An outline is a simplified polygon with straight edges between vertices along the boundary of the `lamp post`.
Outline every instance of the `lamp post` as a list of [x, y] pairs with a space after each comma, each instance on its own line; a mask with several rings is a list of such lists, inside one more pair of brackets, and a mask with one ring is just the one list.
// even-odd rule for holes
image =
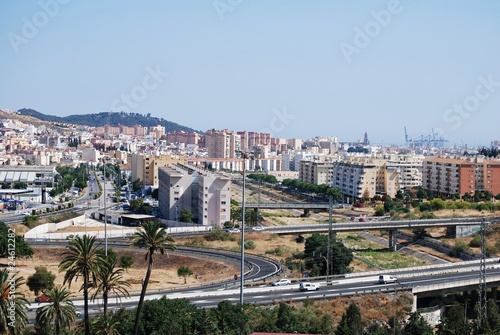
[[330, 265], [330, 261], [332, 261], [332, 238], [333, 240], [332, 224], [333, 220], [332, 219], [332, 198], [330, 195], [329, 200], [329, 226], [328, 235], [327, 256], [326, 263], [327, 267], [326, 272], [327, 272], [326, 283], [327, 285], [331, 285], [330, 278], [330, 274], [332, 271]]
[[105, 256], [107, 257], [108, 248], [107, 245], [107, 218], [106, 199], [106, 173], [105, 162], [103, 165], [104, 184], [103, 188], [104, 190], [103, 194], [104, 196], [104, 212], [105, 230]]
[[245, 240], [245, 197], [246, 177], [245, 173], [246, 167], [246, 160], [250, 154], [246, 152], [239, 152], [240, 156], [243, 160], [243, 174], [242, 205], [242, 209], [241, 232], [241, 263], [240, 286], [240, 304], [243, 305], [244, 301], [244, 269], [245, 265], [244, 264], [244, 258], [245, 248], [244, 244]]

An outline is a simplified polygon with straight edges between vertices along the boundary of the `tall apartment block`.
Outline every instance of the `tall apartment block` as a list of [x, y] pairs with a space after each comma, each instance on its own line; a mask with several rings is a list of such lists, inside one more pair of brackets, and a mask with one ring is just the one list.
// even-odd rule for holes
[[457, 194], [462, 196], [467, 193], [472, 195], [478, 192], [488, 191], [495, 195], [500, 193], [500, 161], [494, 160], [484, 159], [484, 157], [469, 157], [465, 158], [428, 158], [423, 161], [423, 188], [428, 191], [436, 195], [451, 196]]
[[167, 166], [171, 164], [178, 163], [186, 163], [188, 159], [184, 158], [178, 158], [167, 155], [153, 156], [155, 155], [131, 154], [131, 169], [132, 171], [131, 175], [132, 181], [139, 179], [143, 182], [145, 186], [158, 187], [158, 168]]
[[356, 198], [362, 198], [366, 196], [371, 198], [377, 195], [387, 195], [391, 197], [395, 197], [396, 193], [400, 188], [400, 170], [396, 167], [392, 165], [387, 165], [387, 160], [368, 157], [348, 157], [347, 159], [333, 163], [333, 176], [332, 187], [338, 187], [344, 195]]
[[209, 159], [210, 158], [235, 158], [237, 155], [237, 151], [241, 150], [241, 139], [239, 135], [232, 131], [228, 130], [217, 130], [213, 129], [206, 132], [205, 137], [206, 146]]
[[420, 155], [390, 155], [384, 158], [387, 158], [386, 168], [391, 167], [398, 170], [400, 177], [399, 182], [399, 186], [402, 191], [406, 192], [417, 187], [422, 187], [423, 165], [423, 161], [425, 157]]
[[198, 224], [205, 225], [213, 225], [222, 226], [225, 222], [230, 220], [231, 179], [229, 178], [187, 165], [176, 164], [169, 167], [159, 167], [159, 186], [158, 190], [159, 202], [159, 210], [161, 215], [168, 220], [178, 220], [181, 210], [186, 209], [192, 213], [194, 219]]
[[325, 184], [330, 185], [333, 179], [333, 161], [325, 160], [323, 156], [323, 160], [304, 160], [300, 161], [299, 174], [299, 180], [302, 182], [314, 184], [319, 185]]
[[271, 134], [267, 133], [248, 131], [241, 131], [236, 133], [240, 136], [241, 142], [241, 150], [246, 151], [253, 151], [255, 146], [270, 146], [271, 142]]

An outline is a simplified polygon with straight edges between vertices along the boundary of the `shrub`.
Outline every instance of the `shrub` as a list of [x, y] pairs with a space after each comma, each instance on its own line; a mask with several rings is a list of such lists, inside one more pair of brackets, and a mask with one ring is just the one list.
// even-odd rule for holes
[[469, 246], [472, 247], [476, 248], [481, 246], [481, 237], [479, 235], [475, 235], [471, 241], [469, 242]]
[[235, 240], [235, 236], [234, 238], [231, 234], [222, 230], [218, 227], [214, 227], [210, 232], [209, 234], [205, 235], [205, 239], [208, 241], [218, 241], [216, 240], [224, 241]]
[[432, 210], [432, 207], [430, 203], [426, 202], [421, 202], [423, 203], [420, 203], [418, 207], [421, 212], [430, 211]]
[[495, 247], [499, 249], [500, 249], [500, 240], [499, 240], [495, 242]]
[[435, 218], [435, 214], [433, 212], [429, 211], [423, 211], [421, 214], [421, 219], [431, 219]]
[[490, 257], [497, 254], [499, 252], [498, 248], [494, 247], [496, 246], [491, 246], [487, 245], [486, 248], [486, 256], [489, 257]]
[[187, 245], [193, 246], [196, 247], [201, 247], [206, 245], [206, 243], [203, 239], [199, 237], [195, 237], [194, 239], [187, 243]]
[[266, 254], [273, 254], [279, 256], [284, 256], [287, 252], [288, 254], [289, 250], [287, 247], [283, 246], [280, 246], [273, 249], [269, 250], [266, 251]]
[[464, 242], [460, 241], [457, 241], [455, 245], [452, 249], [449, 254], [449, 256], [459, 258], [461, 253], [465, 252], [470, 250], [469, 246], [467, 246]]
[[385, 214], [385, 212], [384, 207], [379, 205], [375, 207], [375, 214], [373, 215], [378, 216], [384, 216]]
[[[252, 240], [245, 240], [244, 247], [245, 245], [245, 249], [250, 249], [252, 250], [256, 248], [256, 245], [254, 241]], [[238, 240], [237, 242], [240, 247], [241, 245], [241, 240]]]
[[462, 201], [458, 201], [454, 204], [456, 204], [456, 208], [459, 209], [469, 209], [471, 205], [470, 203]]

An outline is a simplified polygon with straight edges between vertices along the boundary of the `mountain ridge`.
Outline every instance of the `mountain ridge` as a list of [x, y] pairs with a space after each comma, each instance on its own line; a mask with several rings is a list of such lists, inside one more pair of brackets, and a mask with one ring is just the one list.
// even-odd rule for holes
[[30, 116], [46, 122], [53, 122], [92, 126], [103, 126], [105, 125], [116, 126], [120, 125], [129, 126], [139, 125], [149, 127], [160, 125], [165, 127], [165, 132], [177, 131], [194, 132], [203, 133], [202, 131], [196, 130], [189, 127], [180, 125], [176, 123], [160, 118], [151, 116], [150, 114], [144, 115], [137, 113], [115, 112], [106, 112], [86, 114], [83, 115], [77, 114], [62, 117], [44, 114], [29, 108], [23, 108], [16, 111], [21, 115]]

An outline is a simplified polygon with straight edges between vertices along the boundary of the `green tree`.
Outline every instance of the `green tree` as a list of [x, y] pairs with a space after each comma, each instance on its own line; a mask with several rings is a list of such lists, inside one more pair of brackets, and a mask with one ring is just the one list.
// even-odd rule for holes
[[144, 205], [144, 201], [142, 199], [138, 198], [135, 199], [130, 201], [129, 206], [130, 211], [134, 212], [138, 212], [143, 205]]
[[499, 309], [500, 309], [496, 302], [492, 299], [488, 299], [486, 308], [487, 312], [487, 318], [485, 326], [483, 327], [484, 333], [485, 334], [497, 335], [500, 334], [500, 318]]
[[417, 187], [416, 190], [417, 188], [416, 194], [417, 198], [421, 200], [428, 198], [428, 195], [426, 191], [421, 187]]
[[29, 244], [25, 242], [24, 238], [22, 236], [15, 234], [14, 230], [6, 225], [6, 224], [0, 221], [0, 258], [8, 257], [10, 252], [12, 251], [8, 249], [9, 243], [8, 239], [14, 239], [15, 250], [15, 254], [16, 258], [32, 257], [33, 251]]
[[133, 180], [132, 187], [132, 188], [134, 192], [139, 191], [141, 190], [144, 185], [142, 181], [139, 178], [134, 181]]
[[157, 188], [153, 190], [151, 195], [153, 199], [158, 200], [158, 197], [159, 189]]
[[386, 199], [384, 202], [384, 208], [385, 212], [390, 212], [394, 207], [394, 202], [388, 195]]
[[155, 221], [146, 221], [141, 224], [139, 231], [135, 233], [134, 246], [147, 249], [146, 258], [148, 261], [148, 265], [145, 277], [143, 281], [140, 298], [137, 309], [137, 312], [134, 325], [134, 335], [138, 335], [138, 329], [145, 296], [153, 265], [153, 256], [155, 251], [159, 251], [161, 255], [165, 254], [166, 250], [175, 250], [174, 242], [173, 238], [166, 233], [165, 229], [161, 227], [159, 222]]
[[103, 265], [99, 267], [95, 273], [94, 280], [89, 283], [89, 287], [95, 291], [92, 296], [92, 300], [94, 300], [102, 293], [104, 315], [107, 315], [107, 309], [109, 293], [114, 293], [118, 298], [125, 297], [129, 297], [129, 293], [127, 289], [131, 284], [123, 279], [123, 268], [115, 269], [116, 262], [116, 258], [112, 257], [109, 257], [105, 260]]
[[[10, 274], [8, 268], [0, 269], [0, 334], [20, 334], [26, 326], [28, 319], [26, 313], [26, 305], [28, 304], [27, 300], [23, 297], [20, 291], [20, 287], [24, 284], [24, 277], [19, 277], [16, 273]], [[12, 310], [14, 313], [12, 316]]]
[[91, 319], [91, 324], [92, 334], [97, 335], [117, 335], [126, 334], [125, 329], [125, 324], [123, 323], [123, 319], [119, 313], [113, 313], [109, 314], [101, 314]]
[[35, 267], [35, 273], [27, 278], [26, 284], [29, 288], [31, 292], [32, 290], [37, 296], [41, 290], [43, 291], [52, 289], [54, 285], [54, 281], [57, 276], [43, 266]]
[[407, 335], [433, 335], [434, 333], [432, 328], [427, 321], [423, 318], [421, 314], [417, 312], [409, 313], [409, 319], [406, 325], [404, 326], [402, 334]]
[[383, 216], [385, 215], [385, 211], [383, 206], [375, 206], [375, 214], [373, 215], [378, 216]]
[[396, 333], [392, 332], [392, 334], [388, 328], [377, 321], [370, 323], [366, 329], [364, 333], [366, 335], [393, 335]]
[[191, 269], [189, 267], [185, 266], [182, 266], [178, 268], [177, 273], [179, 277], [183, 277], [184, 279], [184, 284], [188, 283], [187, 282], [187, 277], [193, 275], [193, 273]]
[[345, 334], [350, 335], [363, 335], [363, 325], [361, 317], [361, 313], [359, 307], [355, 303], [351, 303], [342, 317], [340, 324], [339, 329], [337, 329], [336, 335], [341, 335]]
[[74, 239], [69, 242], [67, 246], [67, 250], [62, 254], [63, 258], [59, 265], [59, 271], [65, 271], [64, 280], [64, 284], [69, 283], [69, 285], [80, 276], [83, 277], [83, 284], [80, 290], [83, 290], [84, 300], [84, 316], [85, 334], [90, 335], [90, 327], [88, 310], [89, 292], [91, 275], [95, 282], [96, 274], [104, 264], [105, 261], [101, 254], [98, 250], [98, 246], [96, 242], [96, 237], [85, 235], [81, 237], [77, 234]]
[[348, 322], [345, 311], [342, 315], [341, 320], [339, 323], [335, 332], [335, 335], [350, 335], [350, 332]]
[[181, 222], [192, 223], [193, 221], [193, 215], [190, 211], [186, 209], [182, 209], [179, 216], [179, 221]]
[[446, 203], [444, 200], [437, 198], [430, 201], [430, 205], [432, 210], [441, 210], [445, 208], [446, 207]]
[[436, 335], [455, 335], [470, 334], [472, 329], [468, 321], [465, 317], [465, 312], [464, 307], [458, 304], [456, 304], [447, 308], [445, 316], [437, 327]]
[[[304, 247], [304, 257], [307, 265], [310, 269], [313, 263], [320, 266], [319, 271], [321, 275], [326, 275], [326, 261], [323, 257], [328, 257], [328, 235], [315, 233], [308, 238], [306, 240]], [[330, 246], [331, 250], [332, 262], [330, 263], [332, 274], [344, 274], [349, 272], [349, 265], [353, 259], [352, 251], [345, 246], [342, 242], [333, 239]]]
[[226, 300], [224, 300], [218, 303], [217, 308], [210, 311], [216, 322], [218, 331], [222, 334], [246, 334], [250, 333], [248, 326], [249, 316], [246, 312], [248, 306], [246, 305], [234, 304]]
[[76, 319], [76, 311], [72, 301], [70, 299], [71, 293], [62, 286], [56, 286], [47, 292], [47, 293], [51, 298], [50, 302], [46, 305], [37, 309], [36, 316], [36, 322], [42, 326], [50, 327], [50, 326], [53, 321], [55, 328], [55, 335], [61, 335], [61, 327], [66, 328]]
[[16, 189], [27, 189], [28, 184], [24, 182], [20, 182], [18, 181], [13, 183], [13, 188]]
[[119, 266], [127, 271], [127, 269], [132, 267], [134, 262], [134, 258], [130, 255], [122, 255], [120, 259], [120, 261]]

